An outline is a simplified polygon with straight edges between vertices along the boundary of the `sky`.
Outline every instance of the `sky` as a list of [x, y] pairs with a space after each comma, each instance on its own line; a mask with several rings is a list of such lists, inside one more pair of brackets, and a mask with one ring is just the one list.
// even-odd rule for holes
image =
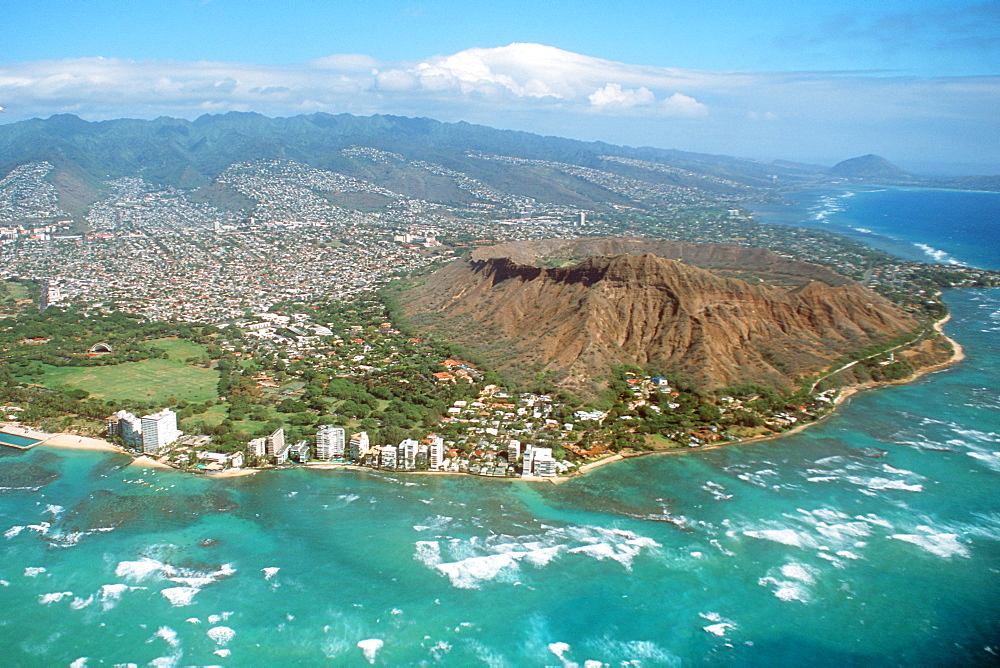
[[314, 112], [423, 116], [568, 137], [770, 160], [783, 159], [829, 165], [860, 154], [876, 153], [914, 172], [927, 174], [1000, 173], [1000, 1], [856, 0], [743, 0], [601, 0], [468, 0], [462, 1], [248, 0], [1, 0], [0, 124], [70, 112], [87, 119], [183, 117], [237, 110], [281, 117]]

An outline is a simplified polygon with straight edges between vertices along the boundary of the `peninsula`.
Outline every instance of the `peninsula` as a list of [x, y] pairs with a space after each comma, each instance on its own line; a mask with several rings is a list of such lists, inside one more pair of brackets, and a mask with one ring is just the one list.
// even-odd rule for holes
[[[796, 431], [821, 418], [857, 389], [906, 380], [959, 359], [962, 351], [939, 328], [834, 271], [760, 249], [623, 237], [509, 243], [477, 250], [430, 273], [396, 284], [350, 311], [340, 310], [341, 322], [321, 325], [305, 317], [259, 314], [265, 327], [244, 326], [242, 336], [268, 340], [280, 325], [300, 331], [341, 326], [351, 343], [332, 331], [328, 349], [311, 348], [313, 364], [276, 362], [273, 372], [257, 371], [256, 357], [233, 363], [247, 351], [233, 349], [214, 364], [230, 418], [245, 411], [266, 419], [268, 404], [289, 415], [285, 424], [275, 418], [265, 424], [265, 435], [241, 443], [191, 418], [210, 408], [182, 402], [179, 415], [167, 407], [140, 418], [123, 408], [107, 419], [107, 434], [116, 444], [67, 434], [37, 439], [42, 443], [72, 447], [106, 447], [139, 457], [137, 463], [227, 475], [293, 465], [472, 474], [495, 477], [558, 480], [625, 457], [758, 440]], [[159, 338], [143, 349], [193, 352], [198, 343]], [[348, 356], [355, 362], [382, 357], [382, 375], [371, 364], [358, 364], [356, 377], [335, 362]], [[109, 362], [115, 348], [106, 342], [91, 347], [88, 354]], [[204, 328], [188, 335], [211, 345], [217, 333]], [[196, 427], [187, 436], [177, 428], [178, 416]], [[45, 348], [50, 341], [24, 339], [21, 344]], [[8, 394], [24, 398], [32, 389], [13, 390], [8, 381]], [[210, 359], [188, 357], [185, 362], [213, 366]], [[535, 371], [535, 378], [517, 376], [527, 368]]]
[[1000, 284], [995, 271], [905, 261], [829, 232], [761, 224], [748, 209], [762, 203], [778, 203], [787, 189], [890, 182], [929, 186], [871, 155], [833, 169], [596, 144], [417, 119], [315, 115], [288, 119], [231, 113], [197, 119], [89, 123], [68, 115], [0, 127], [0, 398], [3, 419], [53, 434], [103, 438], [132, 453], [198, 472], [294, 465], [358, 465], [389, 470], [434, 470], [506, 477], [567, 474], [609, 457], [701, 447], [786, 433], [827, 415], [847, 387], [898, 381], [947, 361], [956, 349], [930, 325], [947, 315], [940, 290]]

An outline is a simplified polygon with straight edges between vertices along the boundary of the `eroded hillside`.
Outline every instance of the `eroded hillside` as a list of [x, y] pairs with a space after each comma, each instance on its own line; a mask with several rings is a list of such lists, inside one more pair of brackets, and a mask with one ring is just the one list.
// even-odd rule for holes
[[648, 239], [609, 238], [510, 243], [477, 251], [438, 270], [419, 285], [401, 294], [406, 314], [417, 329], [451, 340], [476, 353], [518, 382], [527, 382], [540, 373], [549, 375], [560, 386], [590, 395], [598, 391], [609, 369], [616, 364], [650, 365], [683, 376], [706, 390], [748, 380], [784, 388], [827, 367], [834, 359], [917, 329], [920, 323], [877, 294], [827, 269], [788, 259], [766, 250], [714, 244], [688, 244]]

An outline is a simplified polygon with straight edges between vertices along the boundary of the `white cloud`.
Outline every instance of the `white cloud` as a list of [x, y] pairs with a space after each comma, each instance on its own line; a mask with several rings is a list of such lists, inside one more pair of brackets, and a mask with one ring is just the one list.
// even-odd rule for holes
[[652, 91], [645, 87], [641, 87], [637, 89], [624, 89], [619, 83], [608, 83], [604, 87], [594, 91], [588, 98], [593, 106], [599, 109], [610, 108], [626, 109], [642, 105], [649, 105], [655, 101], [655, 96]]
[[309, 64], [315, 67], [333, 70], [349, 71], [361, 73], [369, 73], [379, 65], [378, 61], [370, 56], [362, 54], [338, 54], [312, 60]]
[[412, 90], [418, 86], [419, 82], [418, 78], [408, 71], [399, 69], [392, 69], [380, 72], [377, 72], [375, 76], [376, 88], [385, 91], [403, 91]]
[[675, 93], [668, 98], [662, 101], [662, 105], [667, 114], [672, 115], [694, 117], [705, 116], [708, 112], [708, 107], [704, 104], [689, 96], [681, 93]]
[[461, 52], [445, 58], [420, 63], [410, 71], [418, 77], [422, 85], [432, 90], [458, 89], [465, 94], [476, 92], [494, 93], [501, 91], [508, 91], [519, 97], [540, 97], [546, 93], [530, 95], [529, 88], [544, 90], [544, 85], [538, 86], [535, 80], [528, 82], [531, 86], [525, 86], [512, 76], [491, 66], [483, 57], [485, 50], [475, 49]]
[[349, 54], [334, 55], [291, 66], [268, 66], [239, 63], [139, 61], [93, 58], [0, 65], [0, 98], [26, 115], [56, 113], [70, 108], [88, 110], [89, 115], [100, 116], [158, 107], [161, 113], [187, 114], [208, 105], [248, 109], [262, 104], [264, 113], [295, 113], [306, 100], [339, 111], [408, 103], [431, 104], [492, 103], [524, 109], [555, 104], [568, 111], [614, 112], [643, 107], [651, 114], [697, 115], [704, 108], [693, 100], [693, 91], [678, 91], [678, 86], [690, 86], [705, 75], [661, 68], [644, 68], [585, 56], [545, 45], [517, 43], [497, 48], [475, 48], [414, 63], [382, 63], [367, 55]]
[[415, 70], [423, 76], [437, 77], [452, 82], [465, 92], [503, 90], [521, 98], [542, 98], [569, 99], [578, 98], [586, 85], [585, 81], [595, 64], [602, 61], [540, 44], [515, 43], [507, 46], [489, 49], [473, 48], [449, 56], [432, 58], [417, 65]]
[[169, 115], [191, 118], [207, 111], [250, 110], [277, 117], [315, 111], [417, 115], [610, 141], [742, 154], [821, 155], [820, 143], [838, 152], [857, 146], [865, 151], [892, 153], [891, 145], [916, 145], [918, 130], [933, 128], [940, 152], [986, 155], [988, 145], [1000, 143], [1000, 121], [995, 113], [995, 101], [1000, 95], [1000, 77], [946, 77], [927, 79], [855, 73], [794, 72], [790, 73], [714, 72], [634, 65], [595, 58], [540, 44], [517, 43], [495, 48], [473, 48], [416, 62], [381, 62], [367, 55], [339, 54], [295, 65], [260, 65], [244, 63], [141, 61], [92, 58], [0, 64], [0, 105], [6, 107], [4, 122], [68, 112], [92, 119]]

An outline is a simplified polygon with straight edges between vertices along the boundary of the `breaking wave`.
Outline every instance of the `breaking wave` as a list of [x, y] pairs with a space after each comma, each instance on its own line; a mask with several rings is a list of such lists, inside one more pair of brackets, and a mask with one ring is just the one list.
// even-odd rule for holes
[[967, 266], [967, 264], [958, 260], [945, 251], [936, 249], [924, 243], [914, 243], [914, 245], [926, 254], [934, 262], [940, 264], [947, 264], [955, 266]]
[[485, 539], [475, 537], [468, 539], [424, 540], [415, 542], [414, 559], [448, 577], [454, 587], [464, 589], [480, 588], [484, 583], [494, 581], [516, 584], [523, 565], [542, 569], [563, 555], [581, 555], [600, 561], [610, 560], [618, 563], [627, 570], [631, 570], [633, 562], [642, 552], [660, 546], [655, 540], [625, 530], [596, 527], [570, 526], [550, 529], [541, 534], [522, 536], [493, 535]]

